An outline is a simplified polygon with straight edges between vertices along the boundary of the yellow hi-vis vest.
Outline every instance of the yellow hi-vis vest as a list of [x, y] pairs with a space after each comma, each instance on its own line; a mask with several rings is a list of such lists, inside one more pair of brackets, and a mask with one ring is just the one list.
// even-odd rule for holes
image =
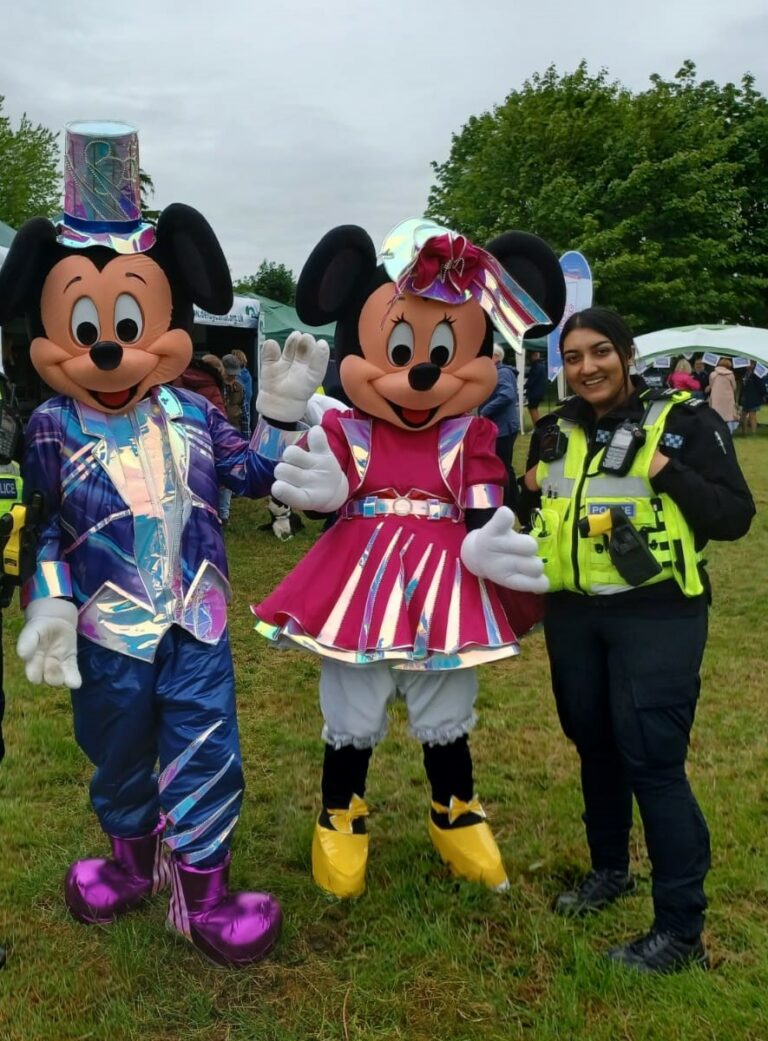
[[4, 515], [10, 511], [14, 503], [19, 503], [22, 499], [23, 483], [19, 471], [18, 463], [10, 463], [5, 465], [0, 465], [0, 516]]
[[582, 536], [577, 527], [579, 519], [616, 507], [622, 508], [640, 533], [646, 538], [649, 550], [663, 570], [643, 585], [674, 579], [686, 596], [694, 597], [704, 591], [699, 568], [701, 554], [696, 551], [693, 532], [675, 502], [667, 495], [653, 491], [648, 474], [651, 462], [663, 435], [667, 416], [672, 408], [690, 399], [689, 392], [681, 391], [651, 403], [643, 422], [646, 438], [626, 475], [618, 476], [600, 472], [600, 464], [607, 446], [603, 446], [588, 460], [589, 443], [584, 430], [573, 422], [559, 418], [556, 423], [567, 438], [567, 449], [563, 458], [551, 463], [539, 462], [535, 475], [542, 494], [542, 508], [535, 517], [531, 532], [539, 541], [539, 555], [543, 560], [551, 591], [566, 590], [598, 595], [623, 592], [631, 588], [621, 576], [610, 559], [607, 535]]

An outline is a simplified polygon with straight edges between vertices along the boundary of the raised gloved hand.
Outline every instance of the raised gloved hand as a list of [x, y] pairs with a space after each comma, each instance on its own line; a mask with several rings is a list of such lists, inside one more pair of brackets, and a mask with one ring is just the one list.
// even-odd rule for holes
[[297, 509], [331, 513], [340, 507], [348, 497], [349, 487], [347, 479], [338, 461], [329, 446], [326, 434], [321, 427], [312, 427], [308, 432], [306, 450], [296, 445], [288, 446], [274, 472], [275, 480], [271, 490], [273, 497]]
[[550, 584], [543, 572], [545, 567], [537, 554], [537, 542], [533, 537], [515, 532], [513, 528], [515, 517], [511, 510], [504, 506], [499, 508], [484, 526], [469, 533], [462, 542], [461, 559], [468, 570], [478, 577], [489, 580], [501, 586], [522, 592], [545, 593]]
[[283, 422], [297, 422], [303, 417], [309, 399], [324, 379], [329, 357], [329, 347], [325, 340], [316, 341], [312, 335], [293, 331], [287, 339], [282, 352], [277, 341], [268, 340], [263, 343], [261, 354], [261, 364], [256, 409], [263, 417]]
[[34, 684], [46, 683], [53, 686], [66, 686], [72, 689], [80, 687], [82, 682], [77, 663], [77, 627], [78, 613], [75, 604], [68, 600], [52, 597], [32, 600], [25, 610], [26, 623], [17, 641], [17, 653], [24, 662], [27, 679]]

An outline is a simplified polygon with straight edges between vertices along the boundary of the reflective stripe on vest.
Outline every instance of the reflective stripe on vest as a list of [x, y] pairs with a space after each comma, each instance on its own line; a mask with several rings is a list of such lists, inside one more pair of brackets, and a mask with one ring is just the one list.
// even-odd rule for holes
[[542, 508], [531, 533], [539, 538], [539, 549], [552, 590], [565, 589], [597, 594], [626, 591], [629, 587], [610, 561], [607, 536], [587, 537], [578, 535], [577, 522], [583, 517], [617, 506], [623, 509], [646, 539], [649, 549], [663, 570], [648, 585], [674, 578], [686, 596], [695, 596], [703, 591], [693, 533], [676, 504], [667, 495], [654, 493], [647, 473], [662, 436], [669, 410], [691, 397], [686, 391], [650, 403], [643, 424], [647, 439], [638, 452], [627, 475], [619, 477], [599, 472], [599, 465], [608, 444], [601, 445], [588, 460], [590, 446], [584, 430], [570, 420], [558, 419], [557, 425], [568, 438], [566, 452], [562, 458], [548, 464], [539, 462], [537, 478], [542, 490]]

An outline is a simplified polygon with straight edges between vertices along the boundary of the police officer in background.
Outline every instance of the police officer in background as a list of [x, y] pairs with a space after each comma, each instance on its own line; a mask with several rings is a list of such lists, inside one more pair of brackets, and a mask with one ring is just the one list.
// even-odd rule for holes
[[636, 887], [628, 866], [633, 795], [638, 803], [651, 863], [654, 921], [647, 934], [607, 952], [613, 961], [643, 972], [672, 972], [691, 964], [708, 966], [701, 937], [706, 903], [703, 884], [710, 865], [709, 830], [687, 780], [685, 761], [700, 686], [699, 671], [706, 641], [709, 586], [700, 553], [709, 539], [734, 540], [747, 533], [755, 509], [752, 498], [739, 467], [727, 427], [709, 406], [684, 391], [648, 391], [637, 377], [629, 377], [634, 337], [624, 321], [615, 312], [595, 307], [572, 315], [563, 326], [560, 345], [566, 378], [575, 395], [539, 422], [532, 436], [520, 512], [529, 518], [550, 582], [544, 625], [554, 693], [563, 731], [575, 744], [580, 757], [584, 815], [592, 869], [578, 888], [559, 895], [554, 910], [569, 916], [601, 910]]

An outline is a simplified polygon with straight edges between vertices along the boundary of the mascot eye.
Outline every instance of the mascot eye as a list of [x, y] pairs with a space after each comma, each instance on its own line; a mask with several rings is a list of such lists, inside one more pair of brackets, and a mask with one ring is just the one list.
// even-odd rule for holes
[[398, 320], [390, 334], [387, 346], [387, 356], [391, 363], [400, 367], [408, 365], [414, 355], [414, 335], [412, 327], [405, 320]]
[[429, 359], [432, 364], [443, 367], [449, 364], [455, 354], [455, 340], [450, 321], [445, 320], [439, 323], [433, 332], [430, 342]]
[[90, 347], [99, 339], [100, 327], [97, 309], [92, 299], [88, 297], [82, 297], [76, 302], [72, 312], [71, 321], [71, 328], [74, 339], [82, 346]]
[[120, 341], [130, 343], [138, 339], [143, 329], [143, 317], [140, 306], [134, 297], [129, 294], [122, 294], [116, 299], [114, 318], [116, 335]]

